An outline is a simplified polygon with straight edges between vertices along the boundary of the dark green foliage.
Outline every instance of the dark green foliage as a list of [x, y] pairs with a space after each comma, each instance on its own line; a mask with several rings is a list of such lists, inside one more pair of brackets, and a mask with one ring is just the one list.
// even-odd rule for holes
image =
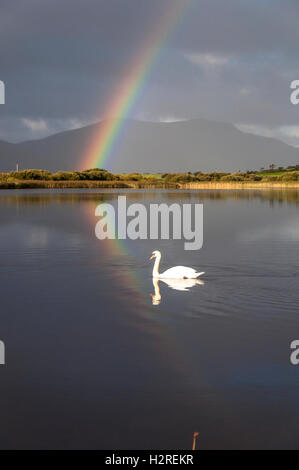
[[9, 175], [12, 179], [13, 178], [20, 180], [43, 180], [43, 181], [51, 179], [51, 175], [50, 171], [33, 169], [29, 169], [16, 172], [18, 171], [10, 172]]
[[139, 181], [144, 179], [143, 175], [138, 173], [130, 173], [126, 174], [121, 174], [117, 176], [122, 180], [127, 181]]
[[55, 181], [71, 181], [78, 180], [80, 179], [77, 173], [78, 172], [65, 172], [61, 171], [54, 174], [53, 174], [51, 179]]
[[77, 171], [72, 172], [66, 171], [62, 171], [52, 174], [48, 171], [44, 170], [28, 169], [30, 170], [15, 171], [8, 173], [0, 173], [0, 180], [11, 178], [18, 180], [36, 180], [47, 181], [51, 180], [56, 181], [78, 181], [82, 180], [91, 181], [110, 181], [118, 179], [113, 175], [105, 170], [101, 169], [94, 169], [86, 170], [81, 172]]

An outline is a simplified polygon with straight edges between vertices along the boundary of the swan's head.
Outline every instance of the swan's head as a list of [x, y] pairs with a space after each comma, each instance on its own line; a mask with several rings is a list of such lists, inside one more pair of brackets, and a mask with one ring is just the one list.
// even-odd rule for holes
[[158, 250], [152, 252], [152, 257], [151, 255], [150, 260], [154, 258], [161, 258], [161, 252]]

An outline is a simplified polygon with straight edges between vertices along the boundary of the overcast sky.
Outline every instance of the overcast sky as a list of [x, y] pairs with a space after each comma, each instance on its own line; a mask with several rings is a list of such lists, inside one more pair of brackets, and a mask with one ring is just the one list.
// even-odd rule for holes
[[277, 137], [293, 145], [299, 145], [299, 107], [290, 103], [290, 82], [299, 78], [299, 0], [0, 0], [0, 78], [6, 84], [6, 104], [0, 106], [0, 139], [13, 142], [40, 137], [64, 130], [85, 125], [103, 118], [105, 107], [122, 82], [134, 57], [142, 55], [143, 46], [163, 16], [173, 8], [173, 3], [185, 3], [186, 7], [176, 27], [170, 33], [142, 95], [135, 105], [131, 117], [144, 120], [163, 121], [197, 118], [231, 122], [249, 131]]

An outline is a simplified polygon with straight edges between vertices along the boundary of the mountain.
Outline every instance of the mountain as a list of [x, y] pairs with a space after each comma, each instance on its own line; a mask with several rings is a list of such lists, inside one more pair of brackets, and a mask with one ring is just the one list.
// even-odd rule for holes
[[[229, 171], [256, 169], [267, 167], [272, 163], [283, 166], [299, 163], [299, 150], [278, 140], [242, 132], [231, 124], [198, 119], [168, 123], [158, 123], [127, 120], [113, 150], [113, 154], [104, 165], [107, 170], [118, 172], [167, 172], [204, 171], [220, 170]], [[0, 141], [0, 171], [9, 171], [14, 169], [17, 161], [20, 168], [32, 168], [47, 169], [51, 171], [64, 170], [73, 170], [82, 168], [82, 163], [93, 139], [100, 131], [105, 122], [101, 122], [89, 126], [56, 134], [42, 139], [29, 141], [16, 144]]]

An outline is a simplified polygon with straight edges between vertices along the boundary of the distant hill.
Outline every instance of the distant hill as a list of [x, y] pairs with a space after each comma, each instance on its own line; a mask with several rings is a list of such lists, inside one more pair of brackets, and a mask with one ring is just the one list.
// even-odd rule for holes
[[[105, 166], [107, 170], [118, 172], [164, 172], [209, 171], [217, 170], [230, 171], [257, 169], [261, 167], [268, 167], [272, 163], [283, 166], [299, 163], [299, 150], [278, 140], [259, 136], [242, 132], [231, 124], [208, 121], [199, 119], [194, 120], [166, 123], [158, 123], [134, 121], [129, 120], [124, 123], [124, 130], [113, 151], [113, 156]], [[9, 171], [14, 169], [17, 161], [21, 168], [32, 168], [47, 169], [51, 171], [79, 169], [94, 135], [99, 132], [102, 122], [89, 126], [56, 134], [46, 138], [16, 144], [0, 141], [0, 171]]]

